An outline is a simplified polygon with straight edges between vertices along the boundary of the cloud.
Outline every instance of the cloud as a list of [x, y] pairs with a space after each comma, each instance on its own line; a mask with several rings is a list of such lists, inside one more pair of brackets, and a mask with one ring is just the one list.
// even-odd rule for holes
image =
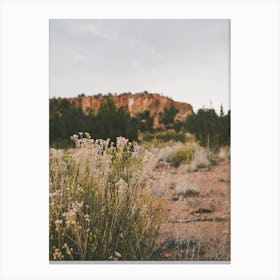
[[201, 103], [208, 104], [210, 99], [219, 103], [229, 104], [229, 20], [53, 20], [50, 25], [50, 72], [51, 96], [75, 96], [83, 91], [90, 95], [99, 92], [109, 92], [140, 91], [145, 89], [163, 93], [169, 96], [192, 103], [196, 108]]

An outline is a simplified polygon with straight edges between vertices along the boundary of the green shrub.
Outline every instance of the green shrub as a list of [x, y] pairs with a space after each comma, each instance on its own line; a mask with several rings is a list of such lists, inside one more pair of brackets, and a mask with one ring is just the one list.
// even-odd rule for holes
[[200, 169], [209, 168], [213, 165], [215, 165], [214, 154], [209, 148], [201, 147], [199, 144], [195, 143], [191, 143], [192, 151], [193, 151], [191, 161], [184, 164], [180, 166], [180, 172], [184, 173], [187, 172], [194, 172], [200, 170]]
[[177, 150], [175, 150], [173, 154], [172, 153], [168, 159], [167, 157], [167, 162], [171, 164], [171, 165], [175, 167], [179, 167], [182, 163], [188, 163], [191, 161], [193, 152], [189, 147], [185, 146], [186, 147], [180, 148]]
[[186, 185], [186, 183], [184, 182], [182, 182], [175, 185], [175, 188], [172, 188], [173, 191], [171, 195], [171, 200], [176, 201], [181, 197], [185, 198], [186, 197], [190, 197], [199, 196], [200, 192], [196, 189], [196, 187]]
[[198, 196], [199, 196], [199, 194], [200, 192], [194, 189], [190, 188], [189, 188], [184, 191], [179, 192], [178, 195], [182, 195], [183, 197]]

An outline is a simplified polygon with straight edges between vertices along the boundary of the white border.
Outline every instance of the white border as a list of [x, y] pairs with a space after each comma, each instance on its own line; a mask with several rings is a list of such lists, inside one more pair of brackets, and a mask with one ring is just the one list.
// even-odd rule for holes
[[[84, 1], [1, 1], [1, 194], [1, 254], [0, 279], [171, 279], [279, 279], [279, 232], [279, 90], [279, 1], [273, 1], [141, 1], [112, 1], [94, 2]], [[175, 265], [50, 265], [48, 260], [48, 93], [48, 23], [49, 18], [231, 18], [231, 35], [232, 69], [231, 73], [232, 147], [232, 264], [214, 265]]]

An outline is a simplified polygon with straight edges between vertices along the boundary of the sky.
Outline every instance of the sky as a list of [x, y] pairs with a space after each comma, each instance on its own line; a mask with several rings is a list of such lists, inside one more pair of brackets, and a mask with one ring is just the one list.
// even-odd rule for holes
[[212, 107], [218, 111], [222, 104], [225, 112], [230, 108], [230, 21], [226, 19], [152, 20], [143, 19], [141, 20], [50, 20], [50, 97], [73, 97], [83, 93], [87, 95], [129, 92], [133, 93], [147, 91], [151, 93], [158, 93], [172, 98], [172, 100], [190, 103], [196, 112], [199, 108]]

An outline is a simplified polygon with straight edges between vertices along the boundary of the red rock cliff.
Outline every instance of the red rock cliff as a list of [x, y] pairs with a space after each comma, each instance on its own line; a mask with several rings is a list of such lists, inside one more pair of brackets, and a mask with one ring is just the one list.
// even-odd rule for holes
[[[187, 103], [173, 101], [172, 99], [159, 95], [161, 94], [143, 93], [138, 93], [134, 94], [127, 94], [117, 95], [111, 96], [117, 108], [122, 107], [126, 107], [131, 117], [135, 117], [139, 113], [143, 112], [146, 110], [150, 110], [150, 115], [154, 117], [154, 125], [156, 128], [159, 124], [159, 114], [163, 111], [165, 107], [169, 107], [173, 105], [175, 108], [179, 110], [175, 117], [175, 120], [181, 121], [185, 120], [185, 118], [193, 113], [193, 110], [191, 105]], [[74, 103], [81, 108], [86, 113], [90, 110], [96, 114], [105, 99], [103, 95], [95, 95], [91, 96], [85, 96], [73, 98], [69, 98], [70, 102]]]

